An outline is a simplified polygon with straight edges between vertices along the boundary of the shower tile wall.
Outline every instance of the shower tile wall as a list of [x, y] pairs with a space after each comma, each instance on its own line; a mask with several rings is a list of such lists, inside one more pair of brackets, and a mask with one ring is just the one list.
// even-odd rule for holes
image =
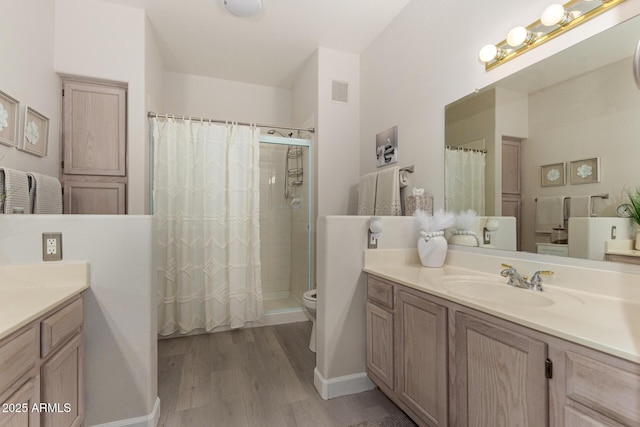
[[287, 147], [278, 145], [260, 144], [260, 224], [262, 284], [264, 299], [288, 298], [290, 290], [291, 260], [291, 208], [288, 200], [284, 199], [284, 172]]

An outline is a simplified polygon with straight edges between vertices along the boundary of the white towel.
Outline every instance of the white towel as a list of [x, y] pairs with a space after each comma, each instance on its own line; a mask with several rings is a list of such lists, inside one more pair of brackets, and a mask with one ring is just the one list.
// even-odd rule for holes
[[591, 213], [592, 205], [591, 196], [570, 196], [570, 217], [590, 217]]
[[27, 173], [7, 168], [0, 167], [0, 173], [3, 177], [4, 184], [0, 190], [2, 192], [6, 194], [6, 198], [4, 202], [4, 213], [9, 214], [14, 213], [15, 208], [21, 208], [25, 214], [31, 213], [29, 194]]
[[62, 214], [62, 195], [61, 184], [57, 178], [33, 172], [28, 172], [30, 192], [29, 193], [32, 205], [32, 212], [35, 214]]
[[358, 192], [358, 215], [374, 215], [376, 198], [377, 176], [376, 172], [364, 175], [360, 178], [360, 182]]
[[548, 196], [544, 197], [538, 197], [536, 205], [535, 228], [535, 233], [551, 233], [552, 228], [562, 228], [564, 224], [565, 214], [565, 202], [566, 196]]
[[384, 170], [378, 173], [376, 193], [375, 204], [375, 215], [390, 216], [398, 216], [402, 215], [400, 194], [399, 167], [393, 167]]

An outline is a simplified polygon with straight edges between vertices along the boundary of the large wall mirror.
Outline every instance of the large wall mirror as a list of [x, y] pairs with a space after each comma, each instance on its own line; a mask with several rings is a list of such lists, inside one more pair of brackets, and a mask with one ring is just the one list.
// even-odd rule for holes
[[[640, 16], [631, 19], [446, 106], [445, 115], [445, 206], [450, 210], [474, 209], [482, 216], [515, 216], [517, 220], [517, 248], [522, 251], [548, 253], [540, 249], [552, 243], [565, 244], [560, 254], [576, 257], [603, 260], [607, 258], [604, 249], [598, 249], [599, 254], [591, 255], [588, 246], [594, 244], [590, 229], [596, 227], [596, 247], [604, 248], [605, 241], [614, 235], [619, 240], [632, 238], [633, 228], [630, 220], [616, 217], [616, 206], [626, 202], [625, 190], [640, 187], [640, 91], [635, 83], [632, 70], [633, 55], [640, 36]], [[536, 210], [546, 208], [543, 203], [564, 198], [565, 222], [553, 228], [568, 228], [568, 237], [548, 230], [542, 233], [540, 221], [536, 222]], [[471, 153], [469, 162], [453, 164], [448, 154], [461, 151]], [[469, 189], [451, 191], [450, 183], [462, 180]], [[577, 218], [579, 204], [586, 202], [590, 212]], [[461, 177], [454, 171], [463, 171]]]

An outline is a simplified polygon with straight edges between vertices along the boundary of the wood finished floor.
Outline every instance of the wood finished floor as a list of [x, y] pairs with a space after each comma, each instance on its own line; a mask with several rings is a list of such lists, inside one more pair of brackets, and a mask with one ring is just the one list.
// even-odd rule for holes
[[296, 323], [161, 340], [158, 345], [158, 391], [161, 402], [160, 427], [200, 427], [213, 426], [236, 427], [299, 427], [314, 426], [341, 427], [402, 412], [377, 389], [325, 401], [318, 394], [313, 385], [313, 373], [316, 355], [307, 349], [311, 328], [311, 322]]

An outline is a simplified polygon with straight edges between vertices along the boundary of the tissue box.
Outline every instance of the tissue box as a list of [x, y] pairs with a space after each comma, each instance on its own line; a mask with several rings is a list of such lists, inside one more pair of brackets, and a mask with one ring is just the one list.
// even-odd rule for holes
[[433, 196], [422, 195], [414, 196], [412, 195], [405, 198], [405, 216], [411, 216], [417, 210], [421, 210], [429, 215], [433, 215]]

